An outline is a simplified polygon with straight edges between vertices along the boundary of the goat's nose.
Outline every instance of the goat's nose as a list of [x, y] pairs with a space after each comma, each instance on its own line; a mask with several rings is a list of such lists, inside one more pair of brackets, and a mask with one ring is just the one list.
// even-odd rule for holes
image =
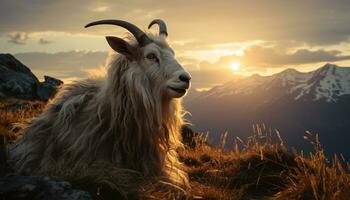
[[191, 78], [192, 77], [188, 74], [181, 74], [179, 77], [180, 80], [184, 82], [189, 83], [189, 82]]

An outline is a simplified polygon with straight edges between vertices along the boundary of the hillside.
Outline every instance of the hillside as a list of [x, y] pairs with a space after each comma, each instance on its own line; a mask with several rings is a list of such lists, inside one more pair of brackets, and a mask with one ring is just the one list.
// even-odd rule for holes
[[185, 107], [193, 114], [187, 118], [194, 124], [194, 129], [201, 132], [209, 131], [211, 136], [211, 141], [218, 143], [222, 132], [229, 131], [230, 144], [232, 147], [233, 136], [246, 137], [252, 131], [255, 124], [263, 124], [272, 130], [277, 129], [282, 133], [288, 146], [292, 146], [300, 150], [311, 150], [312, 146], [302, 138], [306, 130], [319, 135], [329, 156], [335, 153], [343, 153], [346, 158], [350, 158], [350, 152], [346, 145], [350, 142], [350, 118], [347, 116], [350, 111], [350, 68], [346, 67], [341, 67], [330, 64], [326, 64], [318, 69], [307, 73], [299, 72], [293, 69], [288, 69], [279, 73], [269, 76], [261, 76], [256, 74], [245, 78], [235, 79], [225, 84], [215, 87], [208, 91], [191, 94], [185, 101]]
[[[227, 134], [221, 137], [221, 148], [208, 147], [205, 134], [195, 138], [196, 144], [194, 148], [187, 147], [178, 151], [185, 170], [189, 174], [192, 190], [188, 192], [192, 199], [271, 199], [275, 200], [294, 199], [335, 199], [346, 200], [350, 191], [350, 178], [348, 164], [343, 161], [341, 157], [334, 157], [332, 161], [327, 160], [318, 139], [315, 135], [308, 134], [309, 139], [314, 143], [314, 152], [308, 156], [298, 153], [293, 153], [287, 150], [283, 140], [278, 132], [270, 132], [263, 126], [257, 126], [255, 131], [250, 138], [236, 138], [234, 147], [227, 151], [223, 147], [227, 139]], [[117, 169], [104, 163], [97, 163], [89, 168], [81, 168], [68, 171], [58, 171], [54, 174], [48, 175], [71, 182], [75, 188], [86, 190], [96, 199], [123, 199], [127, 197], [131, 199], [183, 199], [181, 190], [165, 184], [160, 180], [150, 180], [144, 177], [136, 176], [134, 172], [127, 174], [132, 182], [125, 182], [121, 176], [121, 169]], [[9, 101], [2, 101], [0, 107], [1, 120], [0, 129], [1, 142], [6, 138], [6, 143], [1, 145], [0, 153], [6, 151], [6, 145], [13, 142], [21, 132], [21, 128], [16, 128], [16, 122], [24, 122], [39, 114], [46, 104], [42, 102], [37, 102], [13, 100]], [[11, 172], [4, 163], [4, 158], [2, 156], [0, 166], [0, 177], [4, 176]], [[41, 191], [33, 191], [29, 194], [33, 197]], [[273, 136], [279, 139], [273, 141]], [[5, 194], [0, 192], [0, 198]]]

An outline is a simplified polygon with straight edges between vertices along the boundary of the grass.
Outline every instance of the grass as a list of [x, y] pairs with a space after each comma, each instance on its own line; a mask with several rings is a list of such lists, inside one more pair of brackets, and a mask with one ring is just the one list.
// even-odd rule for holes
[[[187, 168], [187, 171], [190, 177], [194, 196], [199, 196], [203, 199], [269, 199], [273, 200], [292, 199], [307, 199], [326, 200], [349, 199], [350, 189], [350, 177], [349, 173], [350, 165], [336, 155], [331, 161], [327, 160], [317, 136], [314, 142], [315, 146], [314, 151], [307, 156], [300, 153], [292, 153], [285, 147], [282, 140], [277, 143], [273, 143], [270, 137], [263, 134], [255, 134], [245, 142], [238, 138], [235, 147], [232, 151], [224, 151], [223, 149], [213, 148], [206, 145], [200, 145], [193, 149], [188, 149], [180, 151], [181, 159]], [[278, 131], [277, 136], [280, 138]]]
[[[185, 171], [189, 174], [191, 188], [190, 195], [192, 199], [256, 199], [279, 200], [290, 199], [341, 200], [349, 199], [350, 189], [350, 165], [337, 155], [328, 161], [317, 136], [313, 139], [314, 151], [307, 155], [290, 151], [284, 144], [279, 133], [265, 130], [265, 126], [255, 126], [253, 135], [245, 140], [236, 137], [234, 148], [228, 151], [223, 148], [227, 137], [227, 133], [222, 135], [222, 141], [219, 148], [215, 148], [208, 145], [204, 136], [195, 137], [196, 144], [194, 148], [187, 147], [177, 150]], [[69, 170], [60, 169], [59, 165], [49, 175], [59, 177], [71, 182], [75, 187], [87, 190], [97, 199], [119, 199], [123, 198], [136, 199], [181, 199], [184, 192], [160, 179], [148, 180], [136, 172], [125, 169], [117, 169], [107, 163], [96, 163], [88, 167], [79, 167]], [[15, 123], [22, 123], [38, 115], [46, 105], [42, 102], [18, 102], [12, 100], [5, 102], [0, 102], [0, 143], [5, 150], [7, 144], [15, 140], [22, 130]], [[0, 168], [0, 176], [6, 176], [6, 165], [2, 164]]]
[[19, 133], [21, 132], [22, 128], [19, 124], [23, 123], [40, 114], [45, 107], [46, 103], [41, 101], [31, 101], [11, 99], [9, 100], [0, 100], [0, 135], [6, 137], [7, 141], [12, 141], [16, 139]]
[[6, 156], [8, 150], [8, 146], [16, 140], [23, 130], [22, 124], [34, 117], [40, 114], [44, 108], [46, 104], [45, 102], [37, 101], [30, 101], [22, 100], [10, 99], [8, 100], [0, 100], [0, 177], [4, 176], [10, 171], [8, 166], [5, 164]]

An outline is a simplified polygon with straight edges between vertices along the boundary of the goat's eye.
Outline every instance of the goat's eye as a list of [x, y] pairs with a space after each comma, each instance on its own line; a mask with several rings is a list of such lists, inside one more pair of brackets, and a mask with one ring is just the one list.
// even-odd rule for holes
[[159, 61], [157, 57], [154, 53], [151, 53], [147, 55], [146, 58], [150, 60], [151, 60], [158, 62]]

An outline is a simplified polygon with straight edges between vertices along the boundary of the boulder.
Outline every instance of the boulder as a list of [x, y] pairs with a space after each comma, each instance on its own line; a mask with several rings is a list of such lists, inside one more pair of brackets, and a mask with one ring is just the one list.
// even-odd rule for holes
[[28, 67], [23, 64], [10, 54], [0, 54], [0, 99], [4, 99], [11, 98], [31, 100], [37, 99], [46, 101], [53, 97], [57, 92], [57, 91], [63, 83], [61, 80], [48, 76], [44, 76], [45, 82], [39, 82], [38, 78], [34, 75]]
[[61, 181], [45, 176], [13, 176], [15, 177], [0, 178], [0, 199], [23, 200], [48, 200], [46, 199], [55, 200], [93, 200], [89, 193], [81, 190], [73, 189], [71, 184], [65, 181]]
[[0, 54], [0, 98], [4, 98], [15, 97], [23, 99], [36, 99], [36, 91], [39, 81], [29, 68], [27, 67], [10, 54]]
[[198, 133], [196, 133], [187, 125], [183, 125], [181, 130], [182, 142], [182, 143], [191, 148], [195, 148], [196, 146], [196, 138], [198, 135]]
[[46, 101], [53, 97], [57, 92], [60, 87], [63, 83], [61, 80], [48, 76], [44, 76], [45, 81], [40, 83], [37, 89], [37, 92], [36, 92], [40, 100], [42, 100]]

